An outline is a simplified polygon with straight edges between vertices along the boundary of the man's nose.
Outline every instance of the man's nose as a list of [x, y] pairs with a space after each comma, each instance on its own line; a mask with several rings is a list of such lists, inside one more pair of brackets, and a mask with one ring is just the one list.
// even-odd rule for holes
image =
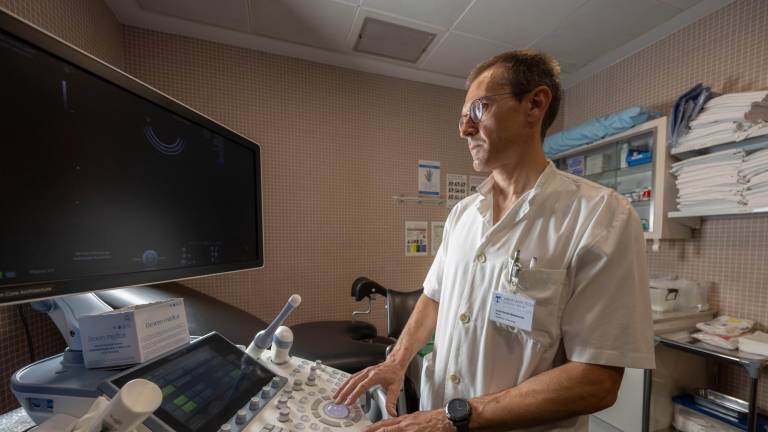
[[464, 138], [476, 135], [478, 132], [477, 124], [473, 122], [471, 118], [467, 115], [465, 115], [460, 118], [459, 127], [459, 133], [460, 137]]

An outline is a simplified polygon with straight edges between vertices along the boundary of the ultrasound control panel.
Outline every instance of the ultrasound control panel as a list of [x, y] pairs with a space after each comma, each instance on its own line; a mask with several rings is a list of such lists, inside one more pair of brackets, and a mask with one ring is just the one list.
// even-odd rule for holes
[[274, 364], [267, 352], [257, 361], [220, 335], [212, 333], [159, 359], [122, 373], [108, 380], [99, 388], [110, 398], [126, 383], [137, 378], [147, 379], [160, 386], [163, 396], [161, 407], [143, 424], [150, 432], [331, 432], [358, 431], [370, 423], [359, 403], [349, 406], [333, 404], [333, 395], [349, 375], [319, 362], [293, 357], [281, 365]]

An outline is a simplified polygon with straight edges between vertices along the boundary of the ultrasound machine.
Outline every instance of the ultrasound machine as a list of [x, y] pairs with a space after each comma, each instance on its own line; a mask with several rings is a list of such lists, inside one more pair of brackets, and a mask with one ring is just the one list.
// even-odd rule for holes
[[318, 361], [291, 356], [291, 330], [281, 324], [301, 300], [293, 295], [269, 327], [258, 334], [249, 347], [237, 346], [218, 333], [207, 334], [147, 362], [122, 370], [84, 368], [77, 317], [111, 310], [90, 292], [259, 268], [264, 265], [262, 224], [261, 151], [257, 144], [171, 98], [7, 12], [0, 7], [0, 74], [4, 88], [0, 120], [4, 147], [0, 183], [4, 210], [0, 214], [0, 305], [33, 302], [33, 309], [50, 314], [69, 346], [65, 353], [25, 366], [12, 376], [12, 389], [23, 408], [39, 425], [56, 417], [82, 417], [98, 396], [113, 398], [128, 383], [139, 378], [155, 384], [163, 394], [161, 403], [136, 431], [221, 432], [329, 432], [356, 431], [386, 415], [381, 388], [369, 393], [353, 406], [334, 405], [332, 395], [349, 375]]

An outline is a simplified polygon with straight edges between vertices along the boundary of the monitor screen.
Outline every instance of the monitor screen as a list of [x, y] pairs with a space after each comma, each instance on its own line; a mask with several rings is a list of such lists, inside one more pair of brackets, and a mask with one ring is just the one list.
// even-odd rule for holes
[[0, 11], [0, 81], [4, 86], [0, 109], [0, 133], [3, 149], [0, 189], [3, 210], [0, 214], [0, 303], [115, 287], [150, 283], [262, 266], [260, 182], [260, 153], [257, 145], [170, 98]]

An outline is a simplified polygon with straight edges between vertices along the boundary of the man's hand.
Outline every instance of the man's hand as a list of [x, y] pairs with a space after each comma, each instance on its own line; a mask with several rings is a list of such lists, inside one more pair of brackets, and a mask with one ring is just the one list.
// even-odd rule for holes
[[457, 432], [451, 421], [448, 419], [444, 410], [438, 409], [439, 410], [421, 411], [399, 417], [395, 417], [375, 423], [364, 428], [362, 432], [423, 432], [427, 431], [432, 432]]
[[396, 409], [396, 401], [404, 381], [405, 370], [393, 362], [386, 361], [380, 364], [369, 367], [351, 376], [339, 389], [334, 396], [336, 404], [351, 405], [367, 390], [376, 385], [381, 385], [385, 391], [387, 396], [386, 403], [386, 408], [391, 417], [397, 416]]

